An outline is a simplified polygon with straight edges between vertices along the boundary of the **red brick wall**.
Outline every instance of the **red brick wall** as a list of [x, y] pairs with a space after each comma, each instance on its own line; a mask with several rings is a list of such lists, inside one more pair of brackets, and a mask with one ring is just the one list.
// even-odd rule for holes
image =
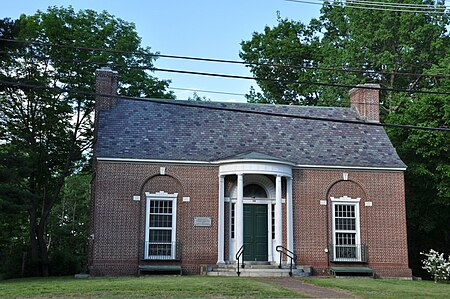
[[[94, 215], [91, 230], [94, 235], [91, 245], [90, 270], [92, 275], [136, 275], [138, 265], [151, 263], [143, 260], [145, 217], [145, 192], [153, 193], [163, 191], [170, 193], [178, 193], [177, 204], [177, 240], [182, 243], [181, 261], [184, 273], [199, 273], [200, 264], [216, 264], [217, 257], [218, 166], [171, 165], [136, 163], [118, 163], [98, 162], [93, 187], [96, 192], [94, 197], [93, 206]], [[329, 267], [337, 264], [330, 263], [325, 249], [332, 241], [331, 212], [330, 197], [348, 196], [354, 198], [361, 197], [360, 206], [361, 241], [369, 246], [369, 263], [365, 265], [373, 268], [379, 276], [412, 276], [408, 265], [403, 177], [403, 172], [388, 172], [348, 171], [348, 181], [344, 181], [342, 171], [333, 170], [293, 169], [294, 236], [294, 249], [299, 258], [298, 264], [314, 266], [315, 274], [326, 274]], [[211, 217], [212, 227], [194, 227], [193, 220], [196, 216]], [[227, 176], [225, 181], [227, 194], [235, 181], [235, 177]], [[225, 228], [226, 246], [227, 246], [229, 224], [227, 219]], [[160, 167], [166, 167], [166, 176], [159, 175]], [[141, 201], [132, 201], [135, 195], [141, 195]], [[365, 207], [365, 201], [372, 201], [373, 207]], [[190, 202], [182, 202], [185, 196], [190, 196]], [[326, 200], [328, 205], [320, 205], [320, 200]], [[286, 240], [286, 230], [283, 228], [283, 239]], [[285, 205], [283, 205], [283, 216], [285, 219]], [[225, 260], [229, 251], [225, 250]]]
[[[200, 264], [213, 264], [217, 262], [217, 219], [218, 197], [218, 167], [174, 166], [130, 163], [114, 163], [98, 162], [96, 176], [94, 180], [94, 188], [96, 192], [93, 205], [96, 213], [92, 222], [91, 233], [95, 235], [91, 245], [90, 271], [92, 275], [136, 275], [138, 265], [148, 263], [143, 260], [145, 217], [145, 192], [153, 193], [163, 191], [170, 193], [178, 193], [177, 204], [177, 239], [181, 244], [182, 250], [181, 254], [183, 271], [187, 273], [198, 273]], [[196, 216], [211, 217], [212, 221], [211, 227], [194, 227], [194, 220]], [[159, 176], [160, 170], [162, 166], [166, 167], [166, 176]], [[141, 201], [132, 201], [135, 195], [141, 195]], [[183, 202], [183, 196], [190, 196], [190, 202]]]
[[[343, 171], [327, 170], [293, 170], [294, 231], [294, 248], [299, 257], [299, 264], [314, 266], [315, 274], [326, 274], [327, 267], [343, 265], [341, 264], [328, 262], [328, 256], [325, 250], [332, 241], [331, 212], [331, 206], [330, 197], [348, 196], [353, 198], [360, 197], [360, 226], [361, 242], [368, 245], [369, 261], [366, 265], [374, 269], [379, 276], [411, 276], [411, 272], [408, 267], [405, 202], [404, 193], [403, 172], [395, 172], [347, 171], [349, 181], [343, 181]], [[371, 201], [374, 206], [368, 207], [364, 206], [366, 201]], [[320, 200], [326, 200], [328, 205], [320, 205]]]

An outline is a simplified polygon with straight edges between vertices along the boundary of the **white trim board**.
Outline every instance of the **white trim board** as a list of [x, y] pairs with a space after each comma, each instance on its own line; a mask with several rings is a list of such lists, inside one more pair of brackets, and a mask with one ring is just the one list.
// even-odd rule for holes
[[[229, 161], [223, 161], [225, 160], [211, 162], [205, 161], [176, 160], [168, 160], [146, 159], [121, 158], [95, 157], [99, 161], [122, 163], [132, 162], [135, 163], [146, 163], [169, 164], [178, 164], [201, 165], [220, 165], [229, 163]], [[390, 171], [405, 171], [407, 167], [394, 167], [390, 168], [388, 167], [354, 166], [340, 166], [320, 165], [316, 165], [292, 164], [294, 169], [335, 169], [346, 170], [344, 169], [353, 170], [367, 170]], [[240, 160], [240, 162], [251, 162], [256, 161], [261, 162], [268, 161], [264, 160], [256, 160], [252, 159], [250, 160]], [[277, 161], [269, 161], [272, 163], [277, 163]]]

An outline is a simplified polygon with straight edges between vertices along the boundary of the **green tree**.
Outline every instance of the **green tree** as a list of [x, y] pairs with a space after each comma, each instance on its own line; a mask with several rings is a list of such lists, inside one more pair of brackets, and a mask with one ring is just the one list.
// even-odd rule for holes
[[31, 171], [29, 161], [24, 152], [19, 149], [7, 144], [0, 144], [0, 231], [0, 278], [3, 276], [18, 276], [22, 274], [22, 265], [26, 257], [27, 246], [28, 242], [27, 233], [27, 216], [26, 212], [28, 208], [26, 198], [30, 198], [34, 195], [28, 192], [27, 183], [24, 178], [30, 175]]
[[[414, 13], [358, 9], [348, 7], [344, 4], [335, 3], [324, 3], [319, 19], [311, 21], [316, 31], [320, 30], [323, 35], [321, 42], [323, 60], [321, 65], [325, 67], [332, 66], [348, 69], [364, 70], [368, 72], [352, 73], [353, 80], [343, 80], [348, 73], [341, 73], [338, 80], [353, 85], [363, 83], [379, 83], [383, 88], [418, 89], [429, 86], [430, 81], [425, 77], [412, 74], [421, 74], [439, 62], [445, 55], [450, 44], [447, 27], [450, 23], [447, 14]], [[387, 111], [392, 112], [400, 105], [399, 99], [395, 99], [395, 94], [391, 92], [383, 92], [382, 97], [384, 99], [383, 106]], [[408, 0], [409, 4], [434, 4], [434, 1]], [[436, 4], [445, 4], [442, 0]], [[391, 0], [387, 2], [397, 2]]]
[[65, 184], [61, 193], [61, 200], [53, 208], [49, 217], [48, 234], [49, 259], [52, 266], [51, 271], [51, 275], [64, 275], [78, 273], [87, 271], [87, 253], [89, 229], [90, 209], [90, 188], [91, 174], [87, 172], [82, 172], [67, 177]]
[[[40, 11], [30, 16], [22, 15], [17, 22], [4, 20], [4, 31], [18, 40], [30, 41], [33, 43], [3, 43], [2, 47], [8, 51], [8, 59], [2, 62], [1, 76], [11, 82], [18, 82], [20, 86], [3, 82], [0, 91], [0, 121], [2, 142], [21, 150], [29, 163], [30, 173], [25, 179], [24, 191], [34, 195], [26, 198], [31, 265], [37, 265], [27, 273], [49, 275], [49, 246], [48, 221], [53, 207], [61, 201], [61, 192], [65, 179], [86, 162], [86, 153], [93, 143], [92, 128], [92, 116], [94, 104], [94, 97], [88, 94], [95, 91], [95, 69], [103, 65], [110, 65], [120, 72], [119, 95], [167, 98], [173, 98], [173, 94], [165, 91], [169, 82], [159, 80], [151, 76], [144, 68], [152, 67], [154, 59], [148, 47], [144, 48], [133, 24], [114, 17], [106, 12], [98, 13], [91, 10], [82, 10], [76, 13], [71, 7], [67, 8], [50, 7], [45, 13]], [[63, 92], [59, 88], [81, 91], [86, 93]], [[96, 48], [109, 50], [93, 50]]]
[[[320, 17], [311, 21], [308, 26], [296, 21], [280, 19], [274, 28], [265, 27], [263, 33], [254, 33], [249, 41], [242, 42], [241, 57], [247, 62], [255, 77], [276, 79], [282, 81], [305, 81], [311, 84], [256, 81], [263, 92], [258, 93], [252, 88], [246, 98], [252, 102], [287, 104], [348, 106], [348, 88], [338, 88], [325, 85], [334, 84], [353, 86], [364, 83], [377, 83], [388, 89], [448, 91], [450, 71], [449, 65], [450, 61], [450, 36], [447, 29], [450, 24], [449, 14], [415, 13], [356, 9], [335, 1], [326, 3], [322, 7]], [[427, 251], [430, 247], [449, 254], [450, 242], [449, 224], [450, 220], [450, 170], [448, 132], [432, 132], [413, 130], [392, 129], [388, 132], [401, 158], [409, 166], [405, 174], [410, 262], [415, 273], [421, 273], [420, 251]], [[382, 120], [386, 122], [449, 128], [450, 117], [448, 95], [427, 95], [411, 92], [381, 91]], [[434, 1], [408, 0], [409, 4], [434, 4]], [[444, 4], [442, 0], [435, 4]], [[398, 1], [388, 0], [393, 3]]]
[[[325, 2], [318, 19], [313, 19], [308, 26], [300, 22], [278, 18], [278, 24], [272, 28], [266, 26], [263, 33], [254, 33], [249, 41], [242, 41], [240, 55], [243, 60], [249, 63], [250, 68], [256, 78], [274, 79], [278, 81], [256, 81], [263, 93], [256, 93], [253, 88], [246, 97], [253, 102], [310, 105], [348, 105], [347, 89], [323, 86], [318, 84], [336, 84], [353, 86], [364, 83], [377, 83], [386, 88], [412, 89], [426, 87], [429, 82], [419, 75], [402, 75], [398, 73], [422, 73], [443, 58], [450, 44], [446, 28], [449, 24], [448, 14], [434, 14], [382, 11], [351, 8], [340, 2]], [[383, 106], [386, 110], [395, 109], [399, 104], [392, 93], [383, 93], [384, 100]], [[424, 4], [421, 0], [413, 0], [409, 3]], [[354, 69], [362, 72], [350, 72]], [[429, 5], [435, 2], [426, 1]]]
[[[450, 233], [449, 229], [450, 217], [450, 161], [449, 132], [430, 132], [415, 130], [394, 130], [390, 129], [389, 134], [399, 154], [408, 166], [405, 174], [409, 247], [411, 265], [416, 272], [426, 275], [419, 262], [421, 258], [420, 253], [433, 249], [450, 255]], [[397, 112], [388, 115], [386, 121], [395, 123], [412, 124], [422, 126], [450, 128], [450, 102], [447, 95], [419, 94], [413, 100], [405, 98], [404, 105], [400, 106]], [[429, 73], [450, 74], [450, 57], [446, 57], [439, 65], [430, 68]], [[432, 91], [446, 91], [450, 83], [449, 75], [434, 80]]]
[[[290, 21], [278, 18], [278, 25], [273, 28], [266, 26], [263, 33], [253, 33], [252, 39], [241, 43], [242, 49], [239, 56], [245, 61], [251, 63], [248, 65], [256, 78], [267, 79], [273, 80], [258, 80], [257, 82], [263, 93], [257, 92], [252, 88], [249, 94], [246, 96], [249, 102], [287, 104], [314, 105], [319, 104], [319, 95], [316, 87], [308, 84], [296, 83], [299, 81], [317, 82], [315, 72], [308, 68], [318, 66], [319, 61], [317, 47], [318, 38], [313, 38], [312, 32], [305, 25], [300, 22]], [[282, 65], [290, 65], [295, 67], [286, 67]]]
[[210, 99], [209, 99], [205, 96], [202, 97], [197, 94], [198, 93], [194, 91], [192, 97], [191, 96], [186, 100], [191, 101], [210, 101]]

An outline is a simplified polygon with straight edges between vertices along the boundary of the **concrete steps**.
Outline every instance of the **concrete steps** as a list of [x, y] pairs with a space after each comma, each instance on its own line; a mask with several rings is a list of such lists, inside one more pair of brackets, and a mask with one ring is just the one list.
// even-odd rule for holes
[[[267, 263], [258, 263], [250, 262], [246, 263], [244, 268], [240, 267], [240, 276], [245, 277], [289, 277], [289, 271], [290, 273], [289, 265], [283, 265], [281, 269], [276, 265], [274, 265]], [[205, 275], [212, 276], [237, 276], [237, 268], [236, 264], [228, 264], [224, 265], [215, 265], [209, 268]], [[294, 266], [292, 272], [294, 277], [305, 277], [311, 275], [311, 267], [307, 266]]]

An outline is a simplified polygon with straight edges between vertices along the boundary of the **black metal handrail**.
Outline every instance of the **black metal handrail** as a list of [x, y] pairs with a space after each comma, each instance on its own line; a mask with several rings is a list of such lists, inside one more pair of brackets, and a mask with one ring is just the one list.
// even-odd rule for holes
[[236, 254], [237, 266], [237, 275], [240, 276], [240, 259], [242, 256], [242, 268], [246, 267], [245, 266], [243, 259], [243, 255], [245, 247], [246, 246], [242, 245]]
[[282, 258], [283, 254], [287, 257], [291, 258], [290, 259], [290, 270], [289, 274], [291, 278], [293, 275], [292, 268], [293, 270], [293, 263], [296, 263], [297, 257], [297, 255], [293, 252], [289, 250], [283, 246], [282, 245], [278, 245], [276, 248], [276, 251], [280, 253], [280, 262], [278, 267], [281, 269], [282, 267]]

